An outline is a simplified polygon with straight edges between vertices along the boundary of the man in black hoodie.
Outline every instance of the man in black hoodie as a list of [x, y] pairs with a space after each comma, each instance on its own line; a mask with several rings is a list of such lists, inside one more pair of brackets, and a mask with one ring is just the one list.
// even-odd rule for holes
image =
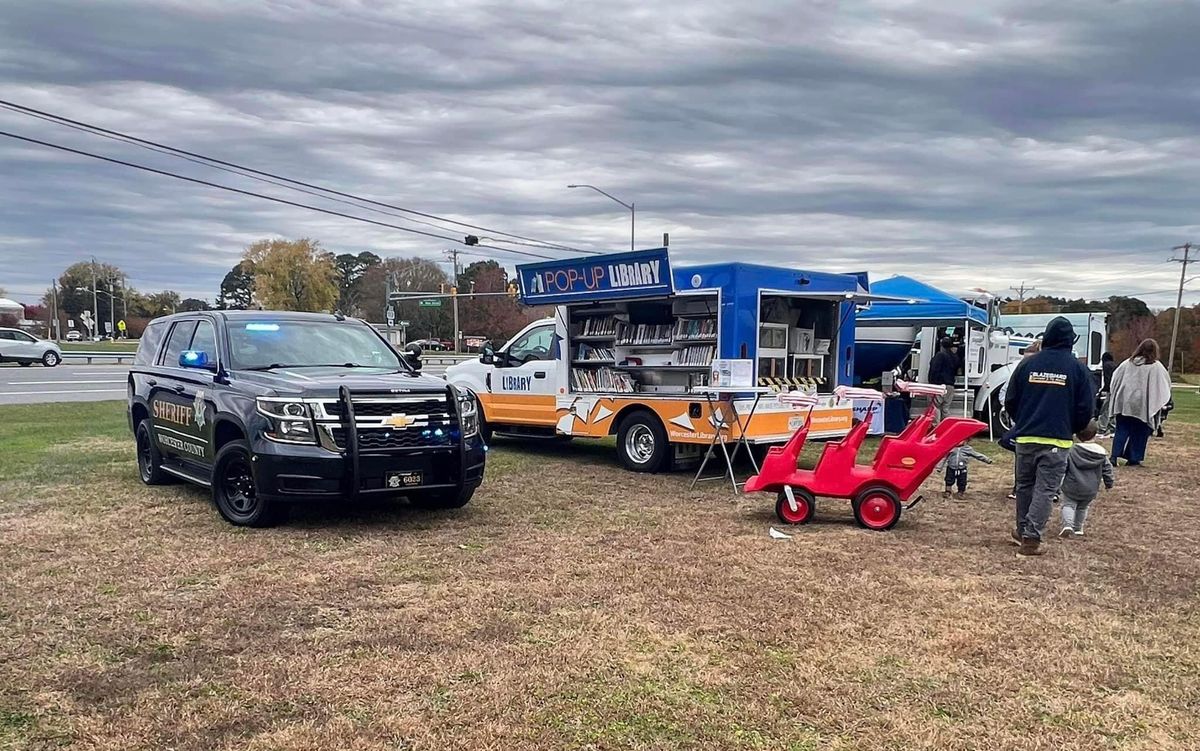
[[1041, 555], [1041, 534], [1066, 471], [1068, 454], [1075, 434], [1087, 427], [1094, 407], [1094, 384], [1091, 373], [1076, 359], [1072, 349], [1077, 337], [1069, 320], [1060, 316], [1049, 322], [1041, 343], [1041, 351], [1018, 364], [1009, 382], [1004, 407], [1014, 421], [1013, 434], [1016, 452], [1016, 528], [1012, 534], [1023, 555]]
[[949, 336], [941, 338], [939, 345], [939, 350], [931, 360], [928, 377], [929, 383], [947, 386], [945, 396], [933, 397], [937, 412], [935, 424], [940, 422], [949, 414], [955, 394], [955, 385], [959, 364], [955, 344]]

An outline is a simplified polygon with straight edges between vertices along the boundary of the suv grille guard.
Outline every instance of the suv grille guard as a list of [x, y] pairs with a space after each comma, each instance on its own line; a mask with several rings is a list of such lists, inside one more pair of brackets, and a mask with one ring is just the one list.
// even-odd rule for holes
[[347, 461], [349, 492], [351, 500], [357, 498], [360, 488], [359, 477], [360, 473], [357, 426], [350, 389], [344, 385], [339, 387], [339, 399], [341, 403], [342, 423], [344, 428], [345, 442], [344, 449]]
[[[358, 430], [350, 388], [343, 385], [338, 388], [338, 398], [341, 408], [341, 424], [344, 429], [345, 443], [343, 451], [347, 466], [347, 495], [350, 500], [356, 500], [362, 492], [360, 480], [360, 454], [358, 438]], [[461, 436], [461, 429], [456, 447], [458, 470], [455, 485], [462, 486], [467, 471], [467, 439]], [[455, 423], [461, 427], [461, 406], [453, 385], [447, 384], [446, 395]]]

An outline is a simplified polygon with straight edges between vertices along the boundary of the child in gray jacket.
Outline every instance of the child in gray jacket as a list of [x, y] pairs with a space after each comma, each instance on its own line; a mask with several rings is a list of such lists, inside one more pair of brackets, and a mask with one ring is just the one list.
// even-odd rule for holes
[[970, 447], [966, 442], [951, 450], [946, 460], [944, 496], [949, 497], [953, 489], [957, 486], [957, 500], [965, 500], [968, 481], [968, 459], [974, 459], [987, 464], [994, 463], [990, 458]]
[[1083, 537], [1083, 529], [1091, 503], [1098, 495], [1101, 481], [1108, 490], [1115, 484], [1113, 467], [1105, 447], [1093, 441], [1097, 433], [1097, 425], [1094, 420], [1075, 436], [1080, 442], [1074, 444], [1068, 454], [1067, 468], [1060, 494], [1062, 523], [1061, 538]]

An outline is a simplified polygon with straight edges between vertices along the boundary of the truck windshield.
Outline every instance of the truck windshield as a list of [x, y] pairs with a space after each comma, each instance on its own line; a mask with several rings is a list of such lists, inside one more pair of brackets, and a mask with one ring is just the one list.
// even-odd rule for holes
[[374, 331], [362, 323], [322, 321], [257, 320], [248, 322], [231, 321], [228, 329], [232, 370], [265, 370], [278, 367], [316, 367], [320, 366], [406, 368], [399, 358]]

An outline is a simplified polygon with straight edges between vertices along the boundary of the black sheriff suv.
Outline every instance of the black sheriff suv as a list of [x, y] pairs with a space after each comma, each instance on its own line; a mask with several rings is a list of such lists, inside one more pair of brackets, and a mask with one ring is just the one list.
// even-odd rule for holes
[[136, 437], [138, 469], [143, 482], [152, 485], [180, 479], [210, 488], [220, 515], [235, 525], [266, 526], [276, 522], [289, 501], [406, 496], [414, 503], [436, 509], [465, 506], [483, 479], [486, 448], [479, 434], [479, 412], [474, 395], [420, 372], [419, 352], [398, 353], [367, 323], [338, 315], [250, 311], [217, 311], [173, 315], [153, 320], [144, 333], [129, 376], [128, 418]]

